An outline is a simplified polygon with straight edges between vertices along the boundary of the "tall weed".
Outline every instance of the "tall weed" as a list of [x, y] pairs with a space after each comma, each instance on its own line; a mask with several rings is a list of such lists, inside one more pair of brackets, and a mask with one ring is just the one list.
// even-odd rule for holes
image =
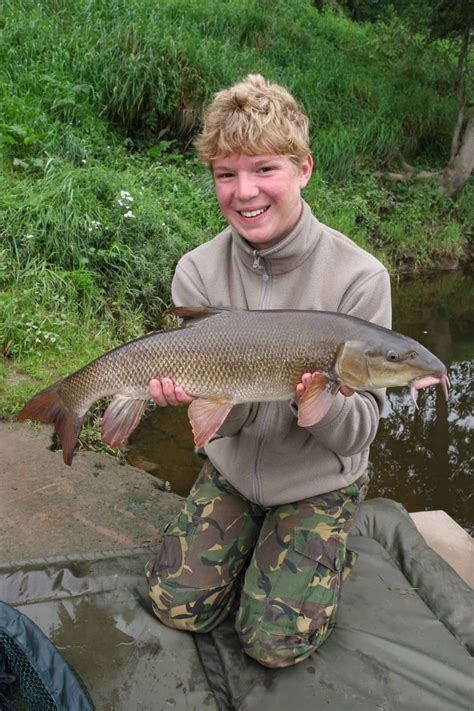
[[35, 117], [30, 115], [24, 129], [33, 131], [36, 143], [46, 148], [59, 139], [59, 132], [67, 125], [67, 134], [86, 144], [95, 131], [104, 130], [104, 121], [135, 141], [160, 134], [175, 136], [186, 146], [198, 128], [201, 109], [215, 91], [254, 70], [287, 85], [300, 98], [311, 119], [313, 144], [322, 173], [341, 180], [362, 163], [385, 160], [398, 152], [412, 154], [422, 148], [427, 136], [445, 158], [448, 153], [450, 132], [457, 112], [454, 99], [445, 100], [447, 79], [454, 76], [454, 60], [441, 44], [422, 48], [397, 24], [362, 25], [330, 12], [319, 14], [309, 0], [299, 0], [297, 4], [276, 0], [257, 3], [246, 0], [211, 2], [207, 0], [115, 0], [67, 4], [51, 0], [38, 4], [25, 0], [5, 0], [3, 66], [7, 67], [1, 79], [14, 90], [3, 97], [7, 124], [17, 124], [20, 117], [13, 101], [28, 95], [36, 106]]

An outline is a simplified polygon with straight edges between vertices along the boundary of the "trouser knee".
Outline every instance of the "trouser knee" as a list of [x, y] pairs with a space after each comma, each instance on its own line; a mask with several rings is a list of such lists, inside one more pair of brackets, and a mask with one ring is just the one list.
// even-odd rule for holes
[[179, 582], [165, 578], [161, 579], [152, 573], [150, 564], [148, 564], [146, 571], [149, 584], [149, 594], [152, 601], [153, 610], [160, 621], [169, 627], [190, 632], [204, 633], [211, 630], [227, 617], [231, 609], [234, 597], [233, 592], [225, 587], [219, 589], [209, 590], [190, 589], [185, 586], [181, 590]]
[[258, 625], [252, 629], [241, 629], [237, 620], [236, 627], [244, 652], [262, 665], [272, 668], [282, 668], [292, 666], [303, 661], [316, 651], [321, 644], [326, 640], [332, 630], [332, 626], [326, 625], [315, 631], [311, 635], [269, 633], [263, 626]]

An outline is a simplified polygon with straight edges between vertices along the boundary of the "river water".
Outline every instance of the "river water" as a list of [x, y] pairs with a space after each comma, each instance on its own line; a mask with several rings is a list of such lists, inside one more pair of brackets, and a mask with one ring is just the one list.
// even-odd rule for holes
[[[416, 412], [407, 388], [390, 390], [376, 439], [371, 448], [371, 485], [368, 498], [383, 496], [400, 502], [410, 511], [443, 509], [467, 530], [474, 529], [474, 477], [472, 435], [474, 428], [474, 400], [471, 387], [474, 359], [474, 281], [471, 273], [458, 271], [405, 279], [393, 285], [393, 328], [420, 341], [447, 365], [451, 386], [447, 404], [440, 387], [431, 387], [419, 394], [419, 410]], [[171, 490], [186, 496], [203, 462], [194, 452], [193, 442], [185, 408], [170, 408], [158, 408], [145, 418], [130, 439], [126, 456], [129, 463], [153, 473], [169, 483]]]

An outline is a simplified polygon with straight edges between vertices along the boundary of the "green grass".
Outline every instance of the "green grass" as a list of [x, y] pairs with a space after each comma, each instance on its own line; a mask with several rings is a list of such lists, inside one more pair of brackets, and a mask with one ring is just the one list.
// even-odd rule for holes
[[[2, 108], [9, 138], [26, 138], [30, 147], [57, 151], [58, 143], [65, 159], [79, 161], [93, 152], [103, 156], [104, 145], [94, 142], [98, 132], [104, 140], [109, 127], [136, 142], [152, 140], [161, 133], [186, 143], [194, 135], [201, 111], [213, 92], [251, 71], [259, 71], [288, 86], [301, 99], [311, 120], [313, 144], [321, 170], [341, 180], [362, 161], [385, 159], [394, 153], [417, 150], [428, 139], [444, 160], [448, 154], [450, 133], [456, 110], [454, 98], [445, 99], [456, 58], [446, 60], [444, 46], [421, 47], [397, 26], [358, 25], [337, 14], [318, 14], [310, 1], [300, 0], [295, 4], [277, 0], [212, 2], [205, 0], [119, 0], [67, 3], [55, 0], [36, 3], [31, 0], [6, 0], [2, 23], [5, 37], [2, 80], [8, 100]], [[447, 60], [452, 72], [444, 70]]]
[[335, 11], [319, 14], [309, 0], [288, 3], [281, 0], [102, 0], [68, 3], [64, 0], [4, 0], [0, 19], [0, 350], [4, 358], [0, 376], [0, 413], [11, 413], [32, 391], [73, 370], [106, 349], [161, 325], [169, 302], [171, 278], [179, 256], [216, 234], [225, 225], [216, 205], [210, 175], [197, 161], [191, 147], [202, 109], [214, 92], [255, 71], [287, 86], [300, 99], [311, 120], [311, 137], [317, 170], [304, 195], [322, 221], [342, 231], [383, 260], [394, 273], [401, 268], [428, 268], [444, 257], [461, 256], [473, 217], [472, 186], [467, 186], [456, 202], [439, 195], [436, 182], [399, 184], [375, 179], [371, 172], [382, 167], [397, 171], [405, 158], [420, 169], [439, 169], [447, 162], [457, 107], [451, 89], [457, 60], [444, 43], [428, 45], [398, 24], [356, 24]]

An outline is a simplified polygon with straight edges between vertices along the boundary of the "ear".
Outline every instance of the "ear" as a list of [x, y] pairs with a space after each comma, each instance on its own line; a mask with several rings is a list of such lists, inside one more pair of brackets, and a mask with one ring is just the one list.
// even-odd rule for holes
[[300, 188], [304, 188], [310, 180], [312, 174], [313, 166], [313, 159], [311, 154], [308, 154], [303, 161], [299, 167], [300, 173], [299, 178], [299, 182]]

